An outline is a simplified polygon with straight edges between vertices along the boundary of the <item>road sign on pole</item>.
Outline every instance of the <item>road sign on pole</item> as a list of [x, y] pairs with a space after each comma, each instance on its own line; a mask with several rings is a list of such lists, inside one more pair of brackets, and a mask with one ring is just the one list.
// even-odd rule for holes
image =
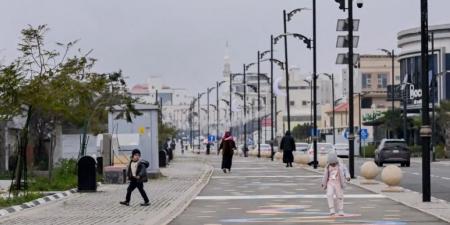
[[360, 136], [361, 140], [367, 140], [369, 135], [368, 130], [364, 128], [360, 130]]

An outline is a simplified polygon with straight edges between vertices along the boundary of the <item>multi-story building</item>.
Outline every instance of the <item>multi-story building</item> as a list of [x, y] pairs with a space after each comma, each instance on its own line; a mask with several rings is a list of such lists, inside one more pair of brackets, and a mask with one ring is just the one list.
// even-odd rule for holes
[[[344, 68], [342, 76], [342, 87], [343, 101], [335, 106], [335, 118], [336, 116], [335, 128], [337, 133], [342, 134], [348, 126], [349, 122], [348, 117], [348, 97], [354, 97], [354, 122], [355, 128], [359, 129], [361, 123], [363, 128], [368, 129], [369, 133], [369, 141], [374, 140], [374, 131], [373, 126], [364, 126], [364, 122], [363, 118], [369, 118], [367, 115], [377, 112], [384, 112], [392, 107], [392, 102], [388, 100], [388, 86], [392, 84], [392, 57], [385, 55], [360, 55], [359, 68], [355, 69], [354, 86], [354, 96], [348, 96], [348, 70]], [[331, 106], [328, 104], [323, 106], [323, 119], [320, 124], [322, 134], [332, 134], [333, 119], [332, 115], [333, 111]], [[396, 58], [394, 61], [394, 84], [400, 84], [400, 68]], [[399, 102], [395, 102], [394, 107], [399, 108]], [[361, 107], [361, 115], [360, 112], [360, 105]]]

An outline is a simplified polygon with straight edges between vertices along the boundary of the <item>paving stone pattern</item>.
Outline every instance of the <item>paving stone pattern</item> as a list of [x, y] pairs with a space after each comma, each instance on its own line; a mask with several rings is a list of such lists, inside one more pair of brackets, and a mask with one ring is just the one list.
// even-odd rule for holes
[[173, 221], [170, 225], [205, 225], [262, 224], [309, 224], [313, 225], [322, 224], [347, 224], [370, 225], [374, 224], [391, 225], [421, 224], [434, 225], [447, 223], [436, 218], [391, 200], [382, 195], [373, 193], [353, 185], [349, 185], [345, 192], [345, 216], [330, 216], [324, 190], [320, 188], [321, 175], [301, 168], [285, 168], [281, 162], [271, 162], [264, 159], [246, 158], [235, 158], [231, 174], [224, 174], [220, 169], [220, 158], [211, 155], [210, 160], [216, 169], [209, 183], [183, 213]]
[[167, 177], [151, 181], [145, 184], [146, 191], [149, 196], [151, 203], [151, 207], [143, 207], [139, 205], [142, 201], [142, 198], [137, 190], [133, 191], [130, 207], [120, 205], [118, 202], [124, 200], [126, 192], [127, 185], [102, 185], [97, 193], [77, 193], [67, 198], [55, 201], [48, 204], [29, 209], [0, 218], [0, 224], [6, 224], [10, 225], [19, 224], [47, 225], [52, 224], [125, 224], [129, 225], [138, 224], [151, 224], [153, 219], [161, 215], [170, 214], [167, 210], [174, 202], [179, 202], [179, 198], [201, 178], [209, 168], [199, 156], [187, 156], [183, 157], [179, 157], [171, 164], [169, 168], [162, 169], [162, 173]]

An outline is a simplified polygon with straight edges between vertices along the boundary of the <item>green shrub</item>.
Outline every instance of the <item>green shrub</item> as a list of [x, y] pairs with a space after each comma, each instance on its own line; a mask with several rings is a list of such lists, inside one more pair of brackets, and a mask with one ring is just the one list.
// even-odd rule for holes
[[77, 187], [77, 166], [76, 168], [77, 161], [73, 159], [68, 160], [66, 159], [60, 161], [55, 167], [53, 171], [53, 175], [51, 180], [48, 179], [48, 177], [43, 177], [35, 176], [30, 178], [30, 183], [29, 190], [34, 191], [59, 191], [71, 189]]
[[373, 158], [375, 154], [376, 146], [374, 145], [368, 144], [370, 145], [364, 146], [361, 150], [362, 152], [360, 154], [361, 156], [365, 156], [367, 158]]
[[39, 198], [43, 197], [43, 194], [39, 193], [26, 193], [26, 194], [19, 196], [8, 198], [0, 198], [0, 208], [4, 208], [15, 205], [19, 205], [36, 199]]
[[436, 158], [442, 159], [447, 157], [446, 156], [445, 146], [441, 144], [439, 146], [438, 144], [435, 148], [435, 150]]
[[409, 146], [409, 148], [411, 152], [411, 157], [420, 157], [422, 154], [422, 147], [419, 145], [415, 145], [413, 146]]

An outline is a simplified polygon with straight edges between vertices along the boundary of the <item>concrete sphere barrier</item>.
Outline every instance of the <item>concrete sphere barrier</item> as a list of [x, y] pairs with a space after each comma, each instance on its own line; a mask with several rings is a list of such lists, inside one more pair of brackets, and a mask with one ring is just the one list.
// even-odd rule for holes
[[294, 160], [295, 162], [296, 163], [305, 165], [308, 164], [309, 160], [309, 156], [307, 154], [301, 153], [295, 153], [294, 157], [296, 158]]
[[279, 161], [282, 160], [283, 156], [283, 153], [281, 152], [276, 152], [274, 156], [275, 159]]
[[325, 168], [325, 167], [327, 164], [327, 156], [320, 156], [318, 157], [319, 165], [320, 167]]
[[360, 172], [361, 176], [365, 178], [367, 180], [361, 181], [361, 184], [376, 184], [378, 183], [374, 181], [374, 178], [378, 176], [379, 172], [380, 172], [378, 166], [372, 161], [368, 161], [364, 163], [363, 164], [360, 168]]
[[402, 170], [397, 166], [393, 165], [389, 165], [382, 170], [381, 176], [382, 180], [388, 187], [382, 191], [389, 192], [400, 192], [404, 190], [398, 186], [400, 183], [403, 175], [402, 174]]

